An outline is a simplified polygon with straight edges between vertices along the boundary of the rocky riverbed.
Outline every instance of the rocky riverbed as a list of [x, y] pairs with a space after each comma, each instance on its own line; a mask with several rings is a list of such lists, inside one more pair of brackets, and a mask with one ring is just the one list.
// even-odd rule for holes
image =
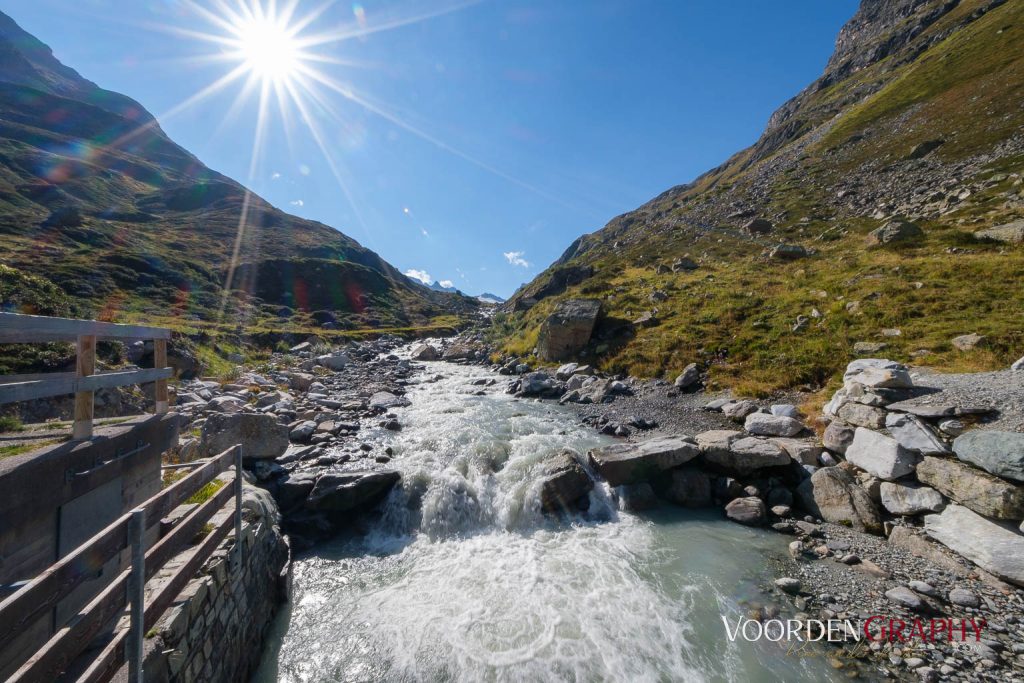
[[[197, 381], [182, 386], [177, 400], [195, 435], [183, 442], [179, 456], [186, 459], [213, 452], [225, 443], [242, 440], [254, 478], [274, 495], [285, 514], [285, 527], [298, 549], [339, 535], [364, 534], [393, 512], [394, 492], [401, 489], [410, 508], [432, 504], [407, 479], [401, 444], [409, 388], [452, 383], [450, 366], [433, 360], [480, 366], [459, 390], [466, 396], [514, 396], [513, 401], [559, 403], [607, 444], [551, 456], [534, 471], [538, 511], [552, 516], [598, 515], [593, 493], [605, 485], [612, 506], [641, 515], [657, 514], [656, 508], [718, 508], [726, 519], [792, 536], [788, 557], [775, 562], [779, 581], [763, 583], [765, 602], [752, 601], [751, 614], [763, 621], [777, 614], [796, 619], [838, 620], [859, 626], [874, 616], [902, 621], [907, 631], [882, 643], [851, 640], [836, 648], [835, 666], [870, 678], [890, 676], [940, 680], [1024, 680], [1024, 596], [1021, 585], [1020, 487], [1015, 482], [1014, 431], [1021, 404], [1016, 371], [983, 380], [985, 393], [971, 390], [981, 379], [971, 376], [923, 376], [887, 361], [852, 363], [844, 387], [820, 416], [803, 415], [791, 402], [771, 403], [700, 393], [699, 378], [684, 372], [675, 383], [606, 377], [578, 363], [539, 373], [514, 358], [491, 367], [484, 353], [463, 341], [438, 340], [404, 349], [399, 339], [383, 339], [333, 351], [302, 345], [226, 385]], [[961, 630], [985, 622], [970, 642], [911, 637], [913, 623], [942, 623]], [[971, 445], [971, 433], [1010, 434], [995, 443], [1009, 454], [994, 458]], [[828, 423], [822, 439], [808, 427]]]

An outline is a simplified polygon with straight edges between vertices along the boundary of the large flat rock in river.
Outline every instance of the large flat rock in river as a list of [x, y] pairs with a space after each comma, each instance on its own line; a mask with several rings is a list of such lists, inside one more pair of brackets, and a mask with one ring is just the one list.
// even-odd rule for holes
[[699, 448], [688, 437], [676, 436], [662, 436], [635, 443], [621, 443], [591, 450], [589, 454], [590, 462], [606, 481], [613, 486], [638, 483], [649, 480], [662, 471], [676, 467], [690, 461], [699, 454]]

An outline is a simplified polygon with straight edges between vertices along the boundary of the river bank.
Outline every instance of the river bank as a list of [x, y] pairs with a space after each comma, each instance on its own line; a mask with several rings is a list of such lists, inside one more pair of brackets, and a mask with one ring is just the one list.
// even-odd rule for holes
[[[447, 362], [414, 362], [398, 340], [384, 340], [346, 349], [347, 362], [328, 371], [311, 349], [300, 349], [265, 369], [270, 377], [240, 377], [241, 396], [286, 426], [289, 446], [274, 459], [253, 461], [253, 471], [286, 511], [284, 524], [297, 548], [313, 548], [297, 565], [297, 604], [290, 617], [307, 638], [326, 639], [319, 616], [303, 616], [301, 604], [327, 599], [323, 593], [392, 576], [416, 575], [426, 565], [434, 568], [433, 580], [454, 574], [455, 566], [429, 559], [438, 543], [456, 549], [463, 540], [489, 538], [496, 559], [519, 542], [564, 521], [535, 510], [546, 476], [542, 460], [567, 443], [585, 464], [587, 452], [611, 444], [643, 441], [653, 435], [695, 434], [737, 426], [723, 413], [705, 410], [709, 396], [683, 392], [665, 382], [602, 380], [611, 391], [608, 403], [565, 403], [513, 395], [522, 391], [522, 375], [500, 375], [497, 368], [464, 359]], [[992, 577], [903, 524], [886, 538], [862, 533], [797, 512], [795, 501], [783, 502], [772, 489], [791, 490], [800, 482], [772, 476], [762, 482], [737, 480], [739, 499], [762, 498], [771, 503], [763, 525], [789, 537], [726, 522], [721, 512], [690, 511], [672, 503], [672, 495], [630, 497], [627, 487], [609, 487], [600, 478], [569, 523], [600, 531], [624, 523], [653, 526], [641, 547], [688, 559], [706, 552], [712, 565], [756, 567], [748, 596], [725, 595], [736, 615], [767, 621], [774, 617], [861, 622], [877, 614], [904, 620], [949, 616], [987, 620], [984, 638], [966, 647], [961, 643], [847, 643], [835, 649], [827, 668], [872, 679], [892, 676], [944, 680], [1018, 680], [1021, 666], [1022, 591]], [[664, 524], [693, 528], [692, 523], [710, 525], [696, 532], [703, 544], [650, 541]], [[723, 639], [726, 631], [717, 615], [700, 623], [701, 638]], [[229, 386], [193, 411], [197, 422], [209, 418], [209, 404], [240, 390]], [[321, 481], [331, 482], [331, 506], [308, 504]], [[919, 603], [895, 600], [886, 594], [907, 585], [935, 595], [913, 592]], [[365, 482], [383, 478], [394, 488], [359, 491]], [[279, 393], [260, 391], [255, 401], [249, 388], [263, 379]], [[970, 595], [972, 606], [949, 603], [953, 591]], [[359, 650], [371, 637], [360, 627], [351, 647]], [[517, 477], [514, 495], [501, 489], [504, 478]], [[310, 593], [303, 592], [303, 564], [310, 566]], [[500, 406], [510, 412], [484, 413], [477, 404]], [[725, 502], [716, 483], [711, 508]], [[625, 555], [650, 562], [644, 551], [632, 549]], [[342, 574], [343, 581], [321, 578], [317, 571]], [[195, 443], [184, 448], [201, 448], [204, 430], [200, 425]], [[456, 345], [436, 341], [440, 357]], [[507, 444], [522, 441], [523, 461]], [[433, 595], [434, 604], [448, 604], [454, 596]], [[545, 556], [532, 539], [530, 557]], [[473, 670], [463, 661], [452, 672]], [[381, 590], [405, 591], [385, 582]], [[689, 576], [695, 586], [709, 578]], [[476, 627], [492, 618], [475, 618]], [[737, 540], [734, 534], [759, 534]]]

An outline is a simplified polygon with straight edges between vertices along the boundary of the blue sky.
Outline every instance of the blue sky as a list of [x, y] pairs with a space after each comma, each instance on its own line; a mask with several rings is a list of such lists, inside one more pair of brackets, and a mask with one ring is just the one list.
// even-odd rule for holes
[[316, 131], [302, 121], [294, 102], [285, 104], [289, 125], [272, 95], [255, 164], [253, 156], [259, 94], [241, 97], [243, 78], [187, 107], [178, 106], [239, 65], [231, 50], [190, 34], [229, 35], [227, 30], [204, 18], [182, 0], [4, 0], [3, 10], [55, 50], [57, 57], [103, 87], [133, 96], [159, 117], [169, 135], [216, 170], [240, 180], [284, 210], [334, 226], [374, 250], [403, 271], [418, 271], [474, 294], [489, 291], [505, 296], [549, 265], [579, 235], [718, 164], [756, 139], [772, 111], [819, 75], [832, 50], [836, 32], [857, 8], [855, 0], [790, 0], [779, 4], [754, 0], [489, 0], [461, 5], [447, 0], [324, 2], [299, 1], [295, 17], [325, 8], [299, 35], [349, 35], [344, 39], [304, 49], [329, 61], [306, 62], [338, 87], [316, 86], [320, 99], [302, 96]]

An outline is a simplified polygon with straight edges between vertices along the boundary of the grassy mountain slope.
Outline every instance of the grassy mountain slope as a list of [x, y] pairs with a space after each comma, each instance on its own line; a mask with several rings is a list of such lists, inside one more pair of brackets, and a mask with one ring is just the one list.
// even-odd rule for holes
[[[845, 26], [823, 76], [774, 113], [761, 140], [690, 184], [676, 187], [573, 244], [558, 261], [514, 296], [493, 333], [510, 353], [529, 353], [541, 322], [561, 297], [591, 296], [603, 299], [607, 316], [590, 351], [590, 359], [610, 369], [646, 376], [670, 376], [694, 360], [709, 369], [713, 381], [756, 394], [798, 385], [822, 386], [853, 358], [855, 342], [884, 343], [883, 355], [947, 369], [1004, 368], [1024, 351], [1024, 247], [977, 238], [976, 231], [1024, 218], [1024, 2], [996, 0], [864, 0], [856, 16]], [[897, 216], [912, 220], [924, 230], [923, 238], [881, 247], [868, 247], [865, 235]], [[810, 256], [789, 262], [769, 258], [771, 248], [783, 242], [809, 249]], [[950, 344], [953, 337], [974, 331], [987, 337], [981, 348], [963, 353]], [[695, 271], [660, 272], [658, 267], [686, 254], [700, 265]], [[740, 228], [753, 217], [763, 217], [775, 225], [769, 235], [749, 235]], [[656, 311], [656, 326], [629, 325], [644, 311]], [[805, 329], [793, 331], [799, 316], [808, 318]]]
[[[474, 300], [433, 291], [409, 280], [378, 256], [335, 229], [282, 212], [232, 180], [211, 170], [168, 138], [151, 115], [130, 98], [99, 88], [56, 60], [49, 49], [0, 12], [0, 263], [24, 273], [48, 278], [70, 296], [76, 314], [167, 323], [221, 320], [293, 328], [329, 325], [342, 329], [415, 326], [475, 309]], [[227, 281], [231, 292], [222, 296]]]

